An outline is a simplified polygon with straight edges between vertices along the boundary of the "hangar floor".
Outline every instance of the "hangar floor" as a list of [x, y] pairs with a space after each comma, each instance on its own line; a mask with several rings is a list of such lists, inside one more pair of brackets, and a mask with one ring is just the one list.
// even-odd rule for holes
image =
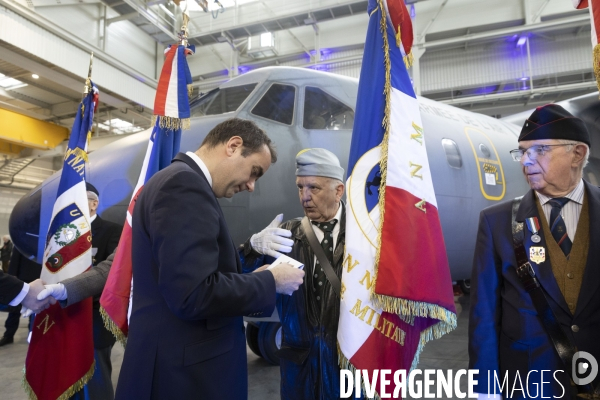
[[[458, 315], [458, 326], [456, 330], [438, 340], [428, 343], [420, 359], [419, 369], [429, 368], [433, 369], [452, 370], [468, 368], [467, 340], [468, 332], [468, 315], [470, 302], [468, 296], [454, 297]], [[0, 399], [5, 400], [27, 400], [25, 393], [21, 387], [22, 371], [27, 350], [27, 320], [22, 319], [18, 330], [14, 338], [14, 343], [0, 348]], [[279, 367], [271, 365], [247, 349], [248, 359], [249, 387], [249, 400], [264, 400], [279, 399]], [[113, 366], [112, 380], [115, 387], [123, 356], [123, 348], [117, 344], [113, 349], [112, 354]], [[8, 313], [0, 312], [0, 333], [4, 331], [4, 322]]]

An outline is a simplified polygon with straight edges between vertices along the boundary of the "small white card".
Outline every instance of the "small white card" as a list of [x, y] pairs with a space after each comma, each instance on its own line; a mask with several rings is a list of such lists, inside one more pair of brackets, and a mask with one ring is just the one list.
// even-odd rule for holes
[[292, 258], [285, 255], [282, 255], [276, 259], [267, 269], [270, 269], [277, 265], [285, 263], [289, 264], [299, 269], [303, 269], [305, 265], [296, 260]]
[[489, 185], [496, 185], [496, 183], [495, 174], [487, 173], [485, 173], [486, 184]]

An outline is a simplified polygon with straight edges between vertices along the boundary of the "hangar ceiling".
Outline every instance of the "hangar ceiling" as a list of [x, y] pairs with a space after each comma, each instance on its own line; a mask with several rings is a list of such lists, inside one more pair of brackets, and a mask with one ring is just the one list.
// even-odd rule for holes
[[[186, 1], [148, 0], [0, 0], [0, 75], [0, 107], [69, 128], [87, 71], [86, 58], [91, 51], [95, 52], [94, 77], [101, 91], [101, 108], [97, 115], [97, 136], [123, 135], [149, 127], [155, 87], [161, 66], [164, 46], [175, 42], [183, 8], [187, 7], [191, 15], [190, 38], [198, 50], [189, 60], [196, 91], [206, 91], [235, 76], [262, 66], [287, 65], [318, 69], [358, 77], [368, 19], [366, 13], [367, 1], [347, 0], [190, 0]], [[423, 96], [490, 115], [507, 115], [544, 103], [561, 100], [596, 90], [591, 64], [590, 24], [588, 10], [574, 10], [569, 0], [407, 0], [415, 31], [415, 64], [411, 72], [417, 91]], [[40, 155], [39, 151], [26, 150], [14, 157]], [[10, 78], [20, 83], [3, 86], [2, 81]]]

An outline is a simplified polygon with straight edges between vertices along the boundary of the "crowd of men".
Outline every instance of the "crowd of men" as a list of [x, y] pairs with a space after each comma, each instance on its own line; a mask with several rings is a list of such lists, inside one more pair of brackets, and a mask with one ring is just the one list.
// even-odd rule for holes
[[[337, 333], [340, 300], [333, 289], [335, 277], [340, 280], [345, 239], [344, 170], [335, 154], [323, 148], [306, 149], [297, 154], [295, 179], [304, 216], [283, 222], [280, 217], [237, 248], [233, 242], [217, 198], [230, 198], [241, 191], [254, 191], [256, 183], [277, 159], [276, 150], [266, 133], [251, 122], [235, 118], [216, 125], [196, 151], [177, 154], [171, 165], [154, 175], [147, 183], [137, 201], [133, 217], [133, 295], [128, 340], [116, 390], [116, 399], [216, 398], [243, 399], [247, 397], [247, 371], [243, 316], [269, 316], [276, 306], [282, 323], [281, 360], [281, 399], [336, 399], [340, 397]], [[482, 210], [473, 267], [469, 338], [470, 366], [485, 376], [488, 371], [512, 382], [519, 372], [523, 378], [530, 370], [567, 370], [541, 315], [535, 289], [547, 300], [545, 304], [570, 344], [600, 360], [600, 342], [596, 333], [600, 327], [600, 227], [595, 222], [600, 212], [600, 189], [581, 178], [590, 153], [590, 136], [584, 123], [556, 104], [537, 108], [523, 126], [513, 158], [519, 162], [531, 190], [521, 198], [501, 203]], [[93, 246], [97, 249], [92, 270], [56, 285], [44, 285], [38, 279], [28, 283], [0, 272], [0, 304], [22, 305], [37, 313], [56, 301], [63, 307], [101, 294], [117, 246], [119, 227], [95, 216], [92, 226]], [[94, 316], [94, 338], [97, 369], [88, 391], [91, 399], [112, 399], [110, 351], [115, 341]], [[565, 371], [545, 384], [545, 395], [570, 398], [580, 389]], [[282, 252], [304, 264], [303, 270], [286, 263], [267, 268]], [[99, 202], [99, 191], [88, 185], [89, 210], [93, 218]], [[482, 398], [493, 390], [483, 378], [477, 390]], [[319, 258], [308, 237], [315, 236], [326, 257]], [[521, 262], [521, 249], [528, 264]]]

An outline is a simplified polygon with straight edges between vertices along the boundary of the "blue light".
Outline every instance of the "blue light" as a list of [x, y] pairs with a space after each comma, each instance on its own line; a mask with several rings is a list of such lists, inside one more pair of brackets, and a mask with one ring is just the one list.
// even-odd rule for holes
[[414, 3], [411, 5], [410, 12], [411, 19], [415, 19], [416, 15], [416, 12]]
[[521, 36], [518, 41], [517, 44], [518, 48], [519, 47], [523, 46], [526, 42], [527, 40], [527, 36]]

